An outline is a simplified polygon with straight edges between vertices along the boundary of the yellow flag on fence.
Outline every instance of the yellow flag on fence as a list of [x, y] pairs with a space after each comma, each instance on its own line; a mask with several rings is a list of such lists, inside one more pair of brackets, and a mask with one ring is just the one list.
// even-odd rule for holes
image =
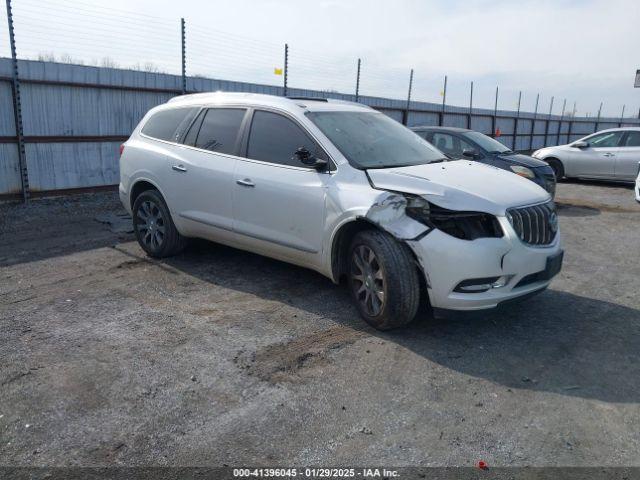
[[444, 91], [440, 91], [439, 95], [443, 97], [444, 97]]
[[274, 74], [277, 75], [282, 75], [283, 73], [283, 69], [281, 68], [274, 68]]

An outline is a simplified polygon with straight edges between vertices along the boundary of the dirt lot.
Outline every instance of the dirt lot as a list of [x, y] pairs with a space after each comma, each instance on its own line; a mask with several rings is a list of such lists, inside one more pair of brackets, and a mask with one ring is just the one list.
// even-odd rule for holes
[[548, 291], [528, 301], [477, 317], [435, 321], [424, 318], [402, 331], [381, 334], [364, 326], [344, 291], [316, 273], [202, 241], [177, 258], [159, 262], [147, 259], [132, 237], [115, 193], [33, 201], [29, 206], [0, 204], [0, 465], [422, 465], [471, 465], [480, 457], [492, 465], [640, 465], [640, 208], [628, 187], [567, 182], [559, 186], [558, 197], [566, 256], [565, 268]]

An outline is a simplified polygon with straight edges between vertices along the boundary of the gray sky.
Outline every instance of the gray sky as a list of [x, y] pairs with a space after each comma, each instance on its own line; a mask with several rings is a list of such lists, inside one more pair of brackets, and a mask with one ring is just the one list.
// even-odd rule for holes
[[[475, 81], [474, 106], [492, 107], [496, 84], [500, 85], [499, 109], [516, 109], [518, 90], [523, 90], [523, 110], [533, 110], [536, 93], [541, 92], [540, 110], [548, 112], [550, 96], [555, 96], [554, 112], [559, 114], [565, 97], [568, 112], [576, 100], [578, 113], [596, 115], [600, 101], [604, 102], [603, 115], [619, 116], [624, 103], [628, 114], [637, 114], [640, 106], [640, 89], [632, 89], [635, 72], [640, 66], [640, 2], [636, 0], [548, 1], [420, 0], [259, 0], [158, 2], [151, 0], [13, 0], [19, 54], [30, 59], [45, 54], [89, 64], [114, 62], [121, 67], [139, 66], [177, 74], [180, 68], [179, 17], [187, 18], [188, 73], [238, 80], [280, 84], [282, 79], [273, 72], [283, 64], [283, 43], [290, 43], [290, 82], [291, 86], [353, 92], [357, 57], [362, 58], [361, 94], [398, 97], [406, 96], [410, 68], [415, 68], [413, 99], [440, 102], [443, 76], [448, 74], [447, 104], [468, 105], [470, 80]], [[2, 31], [0, 55], [8, 55], [6, 28]], [[2, 10], [0, 22], [6, 26], [6, 16]]]

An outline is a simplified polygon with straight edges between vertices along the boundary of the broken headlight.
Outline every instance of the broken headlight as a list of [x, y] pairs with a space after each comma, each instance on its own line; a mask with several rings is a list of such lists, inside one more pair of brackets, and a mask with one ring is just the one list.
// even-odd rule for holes
[[422, 197], [405, 195], [407, 199], [407, 205], [405, 209], [406, 215], [415, 220], [428, 226], [442, 231], [454, 237], [465, 240], [473, 240], [479, 238], [499, 238], [503, 236], [503, 232], [496, 217], [487, 213], [468, 211], [456, 211], [443, 208], [430, 203]]

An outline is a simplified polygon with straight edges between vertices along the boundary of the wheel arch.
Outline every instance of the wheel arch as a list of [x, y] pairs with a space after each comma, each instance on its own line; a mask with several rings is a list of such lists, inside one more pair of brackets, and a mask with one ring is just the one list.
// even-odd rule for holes
[[424, 282], [426, 278], [422, 265], [411, 246], [409, 246], [406, 240], [398, 238], [390, 232], [386, 230], [379, 225], [362, 216], [358, 216], [344, 223], [338, 227], [331, 240], [331, 270], [332, 280], [336, 283], [341, 283], [344, 279], [348, 270], [348, 260], [347, 253], [352, 240], [357, 233], [364, 230], [378, 230], [386, 233], [390, 235], [406, 247], [414, 261], [419, 273], [420, 281]]
[[141, 178], [134, 181], [131, 186], [130, 190], [129, 199], [129, 205], [132, 210], [136, 199], [139, 195], [145, 191], [152, 190], [157, 190], [166, 202], [166, 198], [163, 194], [159, 187], [152, 181], [145, 178]]

